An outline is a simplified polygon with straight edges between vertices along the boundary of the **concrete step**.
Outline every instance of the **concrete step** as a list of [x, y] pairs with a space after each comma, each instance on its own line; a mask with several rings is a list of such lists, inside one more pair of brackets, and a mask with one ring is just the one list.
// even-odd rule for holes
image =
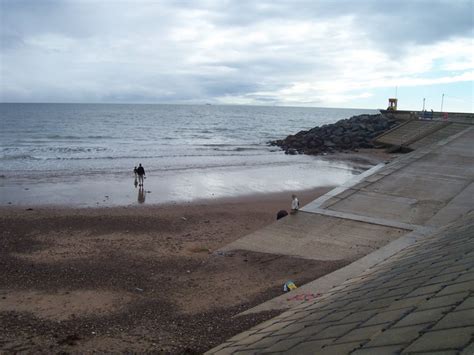
[[375, 139], [376, 143], [392, 146], [406, 146], [446, 126], [449, 123], [438, 121], [433, 121], [413, 120], [407, 122], [384, 134]]

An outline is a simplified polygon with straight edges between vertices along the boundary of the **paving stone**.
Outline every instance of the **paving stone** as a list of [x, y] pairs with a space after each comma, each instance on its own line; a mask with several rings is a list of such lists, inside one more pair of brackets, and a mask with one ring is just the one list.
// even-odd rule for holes
[[312, 300], [305, 302], [303, 302], [294, 306], [292, 306], [291, 310], [296, 311], [296, 312], [303, 311], [309, 307], [312, 306], [319, 301], [319, 298], [316, 302], [316, 300]]
[[277, 331], [289, 325], [294, 323], [294, 321], [289, 321], [285, 322], [283, 321], [281, 322], [277, 322], [268, 326], [268, 327], [261, 329], [260, 332], [272, 332]]
[[308, 312], [304, 317], [300, 318], [300, 321], [305, 322], [310, 321], [308, 322], [312, 322], [323, 319], [325, 317], [330, 314], [336, 312], [333, 310], [329, 310], [327, 311], [320, 311]]
[[367, 347], [382, 346], [395, 345], [407, 344], [411, 342], [417, 338], [425, 327], [424, 325], [417, 325], [415, 326], [406, 327], [400, 328], [391, 328], [385, 331], [375, 338], [366, 344]]
[[441, 283], [436, 284], [427, 286], [424, 286], [417, 288], [406, 296], [407, 297], [412, 297], [426, 295], [433, 295], [435, 294], [442, 289], [445, 284]]
[[442, 258], [444, 260], [438, 260], [440, 261], [434, 263], [431, 265], [433, 268], [442, 267], [447, 267], [451, 266], [456, 265], [457, 259], [454, 253], [455, 252], [451, 250], [449, 254], [447, 255], [442, 255], [440, 259]]
[[381, 297], [386, 297], [386, 295], [390, 290], [390, 288], [383, 286], [376, 290], [374, 290], [368, 293], [369, 297], [373, 299]]
[[299, 337], [293, 337], [282, 340], [265, 349], [261, 351], [261, 353], [276, 352], [285, 352], [289, 350], [292, 347], [302, 342], [307, 339], [305, 337], [301, 337], [297, 336]]
[[358, 328], [353, 330], [341, 337], [337, 339], [335, 343], [342, 343], [358, 341], [365, 341], [371, 339], [387, 327], [388, 323], [382, 324], [366, 327]]
[[405, 284], [402, 282], [405, 280], [401, 279], [395, 279], [397, 280], [392, 280], [383, 284], [383, 287], [393, 288], [400, 287], [405, 287]]
[[338, 312], [332, 313], [322, 319], [322, 321], [326, 322], [339, 321], [347, 317], [351, 312], [352, 311], [340, 311], [342, 312]]
[[[399, 297], [388, 297], [386, 298], [376, 299], [368, 305], [361, 310], [365, 310], [374, 309], [385, 308], [391, 306], [393, 303], [398, 301]], [[405, 307], [407, 306], [402, 306]]]
[[390, 291], [396, 291], [401, 293], [399, 294], [408, 294], [414, 290], [417, 286], [413, 285], [406, 286], [404, 283], [399, 284], [401, 285], [390, 287]]
[[[246, 346], [247, 349], [263, 349], [273, 345], [279, 341], [287, 338], [289, 337], [285, 335], [277, 336], [273, 336], [269, 335], [256, 342]], [[242, 351], [243, 350], [242, 348], [244, 347], [241, 347]]]
[[437, 308], [447, 306], [452, 306], [463, 301], [467, 297], [469, 293], [467, 292], [462, 292], [460, 293], [452, 294], [445, 296], [436, 296], [419, 304], [416, 310], [424, 310], [433, 308]]
[[308, 341], [300, 343], [294, 347], [289, 350], [288, 353], [292, 354], [305, 355], [305, 354], [312, 355], [316, 354], [320, 351], [323, 346], [331, 343], [334, 339], [325, 339], [321, 340], [318, 340]]
[[277, 316], [272, 319], [280, 321], [282, 320], [285, 321], [292, 320], [292, 317], [294, 317], [300, 314], [300, 311], [296, 310], [290, 309]]
[[323, 299], [319, 298], [320, 299], [313, 300], [312, 304], [308, 304], [305, 308], [304, 310], [307, 311], [321, 310], [324, 306], [331, 302], [331, 301], [326, 298]]
[[356, 349], [360, 348], [361, 344], [360, 342], [356, 342], [352, 343], [349, 343], [333, 345], [332, 344], [328, 345], [321, 350], [321, 351], [317, 353], [320, 355], [336, 355], [347, 354]]
[[246, 331], [245, 331], [236, 335], [228, 340], [230, 342], [237, 342], [247, 338], [248, 337], [252, 335], [257, 332], [253, 329], [250, 330]]
[[474, 271], [471, 270], [465, 273], [460, 275], [456, 280], [456, 282], [459, 282], [470, 281], [474, 280]]
[[370, 309], [370, 305], [372, 301], [372, 297], [371, 299], [368, 295], [366, 298], [360, 299], [361, 300], [351, 302], [352, 308], [357, 310], [360, 309]]
[[335, 325], [334, 323], [328, 323], [320, 324], [316, 323], [313, 325], [306, 323], [306, 327], [298, 332], [298, 333], [294, 335], [299, 336], [311, 336], [311, 337], [329, 327]]
[[458, 263], [467, 264], [472, 264], [474, 267], [474, 241], [472, 238], [472, 231], [470, 231], [468, 236], [464, 239], [460, 238], [460, 236], [459, 235], [456, 239], [457, 243], [455, 246], [461, 253], [459, 253], [458, 258]]
[[[463, 310], [468, 309], [474, 308], [474, 296], [472, 296], [467, 298], [461, 303], [461, 304], [456, 307], [455, 311]], [[447, 297], [449, 297], [448, 295]]]
[[447, 274], [456, 272], [459, 273], [463, 273], [469, 270], [469, 269], [467, 266], [463, 265], [455, 265], [450, 267], [442, 269], [439, 273], [439, 275]]
[[456, 273], [445, 274], [443, 275], [433, 277], [428, 280], [424, 285], [427, 285], [439, 283], [441, 282], [450, 283], [450, 281], [456, 280], [461, 274], [460, 274], [456, 272]]
[[305, 310], [306, 311], [303, 311], [295, 313], [292, 315], [285, 318], [285, 321], [292, 321], [299, 320], [306, 316], [306, 315], [310, 314], [310, 312]]
[[438, 308], [420, 311], [413, 312], [407, 315], [395, 324], [394, 323], [393, 327], [398, 327], [409, 326], [418, 324], [431, 323], [435, 322], [442, 318], [445, 314], [445, 313], [451, 309], [450, 307], [441, 307], [443, 308]]
[[234, 343], [234, 344], [243, 345], [245, 346], [250, 345], [262, 339], [269, 335], [266, 333], [257, 333], [250, 335]]
[[390, 311], [387, 311], [378, 313], [360, 326], [367, 326], [385, 323], [391, 323], [397, 321], [405, 315], [410, 312], [414, 309], [414, 307], [411, 307], [407, 308], [402, 308]]
[[472, 342], [463, 349], [459, 355], [470, 355], [474, 354], [474, 342]]
[[399, 299], [398, 299], [390, 304], [387, 308], [388, 311], [393, 310], [404, 308], [415, 307], [427, 300], [427, 296], [419, 296], [415, 297], [406, 297]]
[[388, 291], [385, 295], [385, 297], [399, 297], [397, 298], [403, 297], [407, 297], [408, 294], [412, 292], [417, 288], [413, 286], [409, 286], [407, 287], [394, 288]]
[[[415, 353], [418, 355], [457, 355], [460, 353], [456, 350], [445, 350], [443, 351], [434, 351]], [[403, 353], [401, 354], [405, 354], [407, 353]], [[413, 354], [412, 352], [411, 354]]]
[[[287, 334], [292, 334], [302, 330], [306, 328], [307, 326], [307, 324], [299, 322], [295, 322], [279, 330], [272, 333], [273, 336], [275, 336]], [[259, 334], [263, 334], [265, 335], [267, 333], [257, 333]]]
[[359, 290], [361, 291], [349, 291], [345, 297], [341, 298], [341, 300], [346, 300], [359, 299], [364, 296], [367, 295], [368, 291], [364, 290]]
[[[429, 266], [422, 271], [420, 272], [416, 275], [418, 278], [425, 278], [428, 280], [434, 275], [439, 275], [444, 273], [442, 272], [448, 269], [445, 267], [441, 267], [433, 268]], [[415, 256], [418, 258], [423, 258], [423, 256], [419, 255]]]
[[334, 338], [339, 337], [345, 334], [351, 330], [357, 327], [357, 323], [351, 323], [353, 324], [348, 324], [336, 325], [330, 326], [319, 332], [315, 334], [310, 337], [311, 340], [315, 340], [329, 338]]
[[[273, 319], [270, 319], [270, 320], [260, 323], [253, 327], [250, 331], [254, 330], [255, 332], [261, 329], [266, 328], [275, 323], [277, 322]], [[232, 338], [231, 339], [237, 338], [240, 334]]]
[[404, 346], [399, 345], [395, 345], [393, 346], [376, 347], [366, 348], [364, 347], [353, 352], [351, 355], [383, 355], [381, 354], [388, 355], [397, 355], [400, 353]]
[[348, 304], [349, 306], [351, 302], [347, 300], [342, 300], [344, 301], [336, 301], [328, 303], [327, 305], [321, 308], [321, 310], [326, 311], [328, 310], [341, 309], [347, 306]]
[[438, 294], [439, 296], [462, 292], [465, 291], [474, 291], [474, 280], [470, 281], [468, 281], [454, 284], [447, 286], [441, 291]]
[[344, 318], [344, 322], [346, 323], [350, 323], [355, 322], [361, 323], [369, 319], [375, 314], [378, 312], [375, 310], [369, 310], [365, 311], [355, 312]]
[[379, 281], [368, 281], [366, 282], [361, 282], [358, 288], [358, 290], [364, 290], [368, 291], [372, 290], [376, 290], [383, 285], [383, 282]]
[[474, 331], [474, 327], [465, 327], [461, 328], [456, 328], [427, 332], [405, 349], [404, 352], [432, 352], [447, 349], [457, 349], [462, 348], [469, 344]]
[[418, 277], [419, 276], [415, 277], [407, 278], [405, 277], [400, 279], [403, 285], [406, 286], [412, 286], [410, 285], [416, 286], [420, 286], [424, 284], [425, 282], [429, 280], [430, 276], [424, 276]]
[[439, 321], [432, 329], [444, 329], [457, 327], [472, 326], [474, 327], [474, 309], [461, 310], [463, 311], [452, 312], [448, 314]]

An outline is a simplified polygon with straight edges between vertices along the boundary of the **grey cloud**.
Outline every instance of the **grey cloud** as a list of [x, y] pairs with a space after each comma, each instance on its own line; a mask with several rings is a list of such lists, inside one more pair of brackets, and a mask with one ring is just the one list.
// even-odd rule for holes
[[360, 29], [365, 31], [375, 41], [394, 42], [401, 46], [406, 42], [413, 42], [421, 44], [426, 44], [456, 36], [470, 35], [473, 28], [474, 7], [472, 0], [397, 0], [379, 0], [357, 1], [352, 0], [332, 1], [328, 0], [318, 1], [307, 0], [303, 1], [219, 1], [215, 3], [214, 13], [216, 21], [223, 25], [247, 26], [265, 20], [284, 20], [288, 19], [318, 21], [337, 18], [349, 15], [354, 17]]
[[[433, 43], [457, 36], [472, 37], [472, 1], [378, 1], [374, 0], [360, 1], [297, 1], [262, 0], [144, 1], [0, 0], [1, 13], [0, 38], [3, 84], [0, 88], [0, 101], [63, 101], [154, 102], [206, 100], [227, 95], [241, 96], [264, 102], [276, 102], [274, 96], [254, 93], [278, 91], [311, 74], [327, 79], [336, 69], [330, 54], [316, 53], [312, 43], [298, 45], [290, 43], [280, 51], [272, 51], [265, 45], [249, 45], [242, 49], [252, 55], [248, 60], [245, 54], [238, 59], [215, 58], [193, 41], [174, 42], [171, 33], [184, 25], [188, 15], [196, 14], [198, 20], [210, 25], [215, 33], [228, 29], [251, 30], [253, 25], [270, 23], [276, 27], [279, 21], [310, 22], [332, 21], [336, 23], [346, 16], [353, 17], [357, 30], [364, 34], [376, 47], [391, 55], [399, 55], [407, 46]], [[61, 51], [47, 50], [29, 44], [28, 40], [43, 35], [59, 35], [72, 40], [72, 45]], [[204, 52], [203, 59], [196, 64], [187, 64], [186, 59], [199, 51]], [[229, 46], [222, 50], [233, 47], [234, 38], [227, 38]], [[219, 72], [218, 67], [230, 69]]]

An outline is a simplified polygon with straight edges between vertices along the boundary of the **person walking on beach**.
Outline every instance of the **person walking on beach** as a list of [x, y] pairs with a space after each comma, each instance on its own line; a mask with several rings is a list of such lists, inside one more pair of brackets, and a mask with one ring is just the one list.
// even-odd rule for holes
[[139, 182], [139, 186], [143, 186], [144, 179], [145, 173], [145, 171], [141, 164], [139, 164], [139, 167], [137, 169], [138, 178]]
[[292, 195], [291, 212], [292, 214], [296, 213], [299, 209], [299, 201], [295, 194]]

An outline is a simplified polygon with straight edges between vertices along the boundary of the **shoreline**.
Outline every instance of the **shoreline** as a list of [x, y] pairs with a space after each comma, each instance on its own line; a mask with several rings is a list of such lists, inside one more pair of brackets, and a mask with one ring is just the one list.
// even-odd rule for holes
[[378, 149], [367, 149], [356, 152], [335, 153], [316, 157], [309, 157], [307, 162], [281, 166], [246, 167], [190, 171], [180, 174], [165, 172], [149, 176], [142, 191], [133, 185], [133, 176], [76, 176], [73, 180], [49, 179], [39, 179], [15, 180], [3, 177], [0, 181], [0, 207], [24, 207], [47, 206], [64, 207], [71, 206], [84, 208], [93, 207], [115, 207], [145, 205], [149, 206], [182, 203], [198, 203], [216, 199], [241, 198], [284, 192], [291, 194], [333, 184], [340, 185], [355, 175], [383, 161], [391, 160], [395, 156]]
[[28, 211], [33, 211], [61, 213], [62, 210], [67, 214], [74, 211], [80, 213], [81, 212], [100, 215], [101, 213], [112, 214], [119, 214], [124, 211], [134, 212], [140, 215], [152, 215], [157, 212], [170, 210], [189, 209], [204, 207], [214, 208], [220, 206], [228, 206], [261, 203], [268, 205], [274, 203], [281, 203], [282, 209], [287, 209], [289, 212], [291, 201], [291, 195], [296, 194], [300, 200], [301, 207], [324, 194], [337, 186], [322, 186], [309, 189], [275, 192], [248, 194], [234, 196], [211, 198], [205, 198], [186, 201], [168, 201], [160, 203], [135, 204], [103, 206], [97, 205], [86, 205], [86, 206], [70, 204], [46, 204], [34, 203], [23, 205], [0, 205], [0, 216], [14, 215]]

